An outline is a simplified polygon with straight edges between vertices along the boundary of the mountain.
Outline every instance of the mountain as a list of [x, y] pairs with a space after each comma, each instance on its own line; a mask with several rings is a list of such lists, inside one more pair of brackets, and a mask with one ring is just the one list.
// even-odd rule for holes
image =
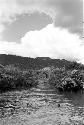
[[45, 67], [52, 67], [50, 66], [61, 68], [65, 67], [66, 69], [69, 68], [70, 69], [71, 68], [75, 69], [82, 68], [84, 69], [84, 66], [83, 65], [76, 62], [66, 61], [68, 60], [62, 59], [63, 60], [57, 59], [52, 59], [48, 57], [38, 57], [36, 58], [24, 57], [13, 55], [0, 54], [0, 64], [1, 66], [12, 65], [16, 66], [22, 69], [41, 69]]

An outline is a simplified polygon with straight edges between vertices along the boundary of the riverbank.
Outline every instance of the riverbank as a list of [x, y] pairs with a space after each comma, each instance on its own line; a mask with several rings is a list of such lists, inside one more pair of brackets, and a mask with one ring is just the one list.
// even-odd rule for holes
[[84, 88], [84, 70], [79, 70], [81, 69], [77, 70], [76, 69], [70, 70], [72, 69], [67, 70], [63, 67], [64, 68], [47, 67], [44, 68], [39, 70], [32, 70], [34, 69], [27, 70], [29, 69], [25, 70], [21, 70], [20, 68], [12, 66], [6, 66], [1, 68], [0, 69], [0, 92], [2, 92], [14, 90], [29, 89], [33, 87], [37, 87], [35, 86], [43, 84], [48, 84], [52, 86], [53, 87], [54, 87], [60, 91], [71, 91], [76, 92], [80, 90], [83, 90]]
[[62, 59], [63, 60], [57, 59], [51, 59], [47, 57], [30, 58], [17, 56], [13, 55], [6, 55], [2, 54], [1, 56], [0, 54], [0, 92], [10, 91], [15, 90], [29, 89], [33, 87], [39, 86], [42, 84], [48, 84], [56, 89], [60, 91], [71, 91], [75, 92], [84, 89], [84, 67], [83, 65], [76, 62], [72, 62]]
[[0, 92], [12, 91], [15, 90], [30, 89], [32, 87], [36, 86], [37, 85], [37, 81], [35, 75], [34, 76], [34, 71], [32, 70], [25, 70], [27, 71], [22, 70], [17, 67], [11, 66], [6, 66], [2, 68], [0, 68]]

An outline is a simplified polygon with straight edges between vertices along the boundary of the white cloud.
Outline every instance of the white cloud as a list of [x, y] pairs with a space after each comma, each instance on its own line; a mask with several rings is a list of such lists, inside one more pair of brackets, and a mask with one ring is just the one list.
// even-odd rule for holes
[[3, 32], [5, 28], [4, 25], [0, 25], [0, 40], [2, 37], [2, 35], [1, 35]]
[[75, 60], [84, 61], [84, 57], [83, 53], [84, 49], [84, 44], [81, 45], [82, 41], [76, 34], [69, 33], [68, 30], [64, 29], [56, 28], [53, 24], [49, 24], [44, 28], [39, 31], [33, 31], [27, 32], [23, 38], [21, 39], [21, 43], [11, 43], [4, 41], [5, 42], [0, 42], [0, 53], [18, 54], [16, 55], [35, 57], [40, 56], [45, 57], [58, 58], [62, 59], [62, 58], [70, 60]]

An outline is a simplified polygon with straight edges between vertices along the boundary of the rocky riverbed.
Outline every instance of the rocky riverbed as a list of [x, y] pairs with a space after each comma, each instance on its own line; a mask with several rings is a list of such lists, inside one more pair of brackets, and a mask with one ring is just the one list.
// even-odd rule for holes
[[63, 93], [56, 92], [56, 90], [55, 89], [50, 87], [49, 84], [44, 84], [42, 83], [38, 85], [37, 88], [33, 88], [30, 90], [24, 90], [20, 91], [8, 92], [1, 94], [0, 95], [0, 125], [83, 125], [84, 123], [84, 94], [79, 92], [77, 93], [73, 93], [69, 92]]

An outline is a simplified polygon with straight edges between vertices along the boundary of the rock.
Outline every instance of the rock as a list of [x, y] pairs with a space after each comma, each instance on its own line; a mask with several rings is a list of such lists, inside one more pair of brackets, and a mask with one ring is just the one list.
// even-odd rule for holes
[[58, 104], [58, 107], [60, 107], [60, 104]]

